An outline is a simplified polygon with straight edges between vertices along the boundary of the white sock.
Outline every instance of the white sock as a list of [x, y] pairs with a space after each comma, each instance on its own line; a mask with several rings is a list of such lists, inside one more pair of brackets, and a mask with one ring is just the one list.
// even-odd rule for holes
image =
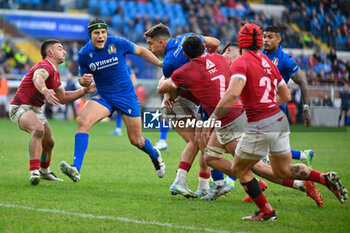
[[177, 171], [177, 175], [173, 184], [185, 184], [186, 180], [186, 177], [188, 172], [186, 170], [179, 168]]
[[198, 189], [203, 190], [208, 190], [209, 188], [209, 179], [204, 179], [206, 178], [199, 177], [199, 182]]
[[36, 174], [40, 174], [39, 171], [40, 170], [31, 170], [31, 174], [35, 173]]
[[306, 190], [306, 188], [303, 182], [304, 181], [298, 180], [294, 180], [293, 187], [294, 188], [301, 191], [305, 192]]
[[303, 151], [301, 151], [300, 158], [301, 162], [302, 161], [306, 159], [306, 153]]
[[44, 174], [49, 174], [50, 172], [50, 168], [49, 167], [47, 168], [40, 168], [40, 171]]
[[221, 180], [217, 180], [213, 182], [218, 186], [221, 186], [225, 184], [225, 180], [223, 179]]

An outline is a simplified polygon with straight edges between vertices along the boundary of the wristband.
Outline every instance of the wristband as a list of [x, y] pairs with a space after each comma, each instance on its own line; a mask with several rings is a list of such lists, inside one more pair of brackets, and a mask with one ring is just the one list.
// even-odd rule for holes
[[48, 88], [46, 86], [41, 89], [41, 93], [44, 94], [44, 90]]
[[303, 107], [304, 110], [308, 110], [309, 108], [310, 107], [306, 104], [304, 104]]

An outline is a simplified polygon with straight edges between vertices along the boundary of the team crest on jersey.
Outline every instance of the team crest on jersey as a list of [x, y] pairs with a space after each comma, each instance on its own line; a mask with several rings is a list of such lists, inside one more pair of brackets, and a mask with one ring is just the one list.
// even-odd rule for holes
[[110, 46], [109, 44], [108, 52], [109, 54], [116, 53], [116, 49], [114, 45], [115, 44], [111, 44]]
[[279, 59], [275, 57], [272, 62], [276, 67], [278, 65], [278, 61]]
[[91, 53], [89, 53], [90, 58], [94, 57], [93, 56], [93, 54]]

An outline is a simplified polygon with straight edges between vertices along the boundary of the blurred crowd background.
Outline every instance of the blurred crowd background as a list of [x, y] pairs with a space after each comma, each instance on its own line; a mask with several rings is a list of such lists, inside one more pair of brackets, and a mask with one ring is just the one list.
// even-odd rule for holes
[[[192, 32], [206, 36], [212, 36], [220, 39], [222, 46], [231, 41], [237, 42], [237, 34], [242, 21], [254, 20], [257, 24], [264, 28], [268, 25], [274, 25], [280, 27], [282, 32], [282, 46], [284, 51], [291, 54], [306, 74], [311, 91], [312, 105], [317, 106], [324, 104], [339, 107], [341, 102], [341, 92], [349, 81], [350, 69], [350, 0], [289, 0], [285, 1], [277, 0], [254, 0], [250, 1], [242, 0], [76, 0], [72, 1], [48, 0], [0, 0], [0, 10], [11, 12], [36, 11], [49, 16], [51, 11], [60, 14], [88, 14], [89, 18], [99, 16], [109, 24], [110, 33], [124, 37], [135, 43], [145, 46], [144, 32], [154, 25], [160, 23], [167, 25], [174, 37], [183, 33]], [[37, 41], [37, 45], [46, 38], [34, 38], [22, 32], [18, 25], [11, 24], [11, 20], [0, 16], [0, 41], [1, 45], [0, 58], [0, 74], [9, 80], [21, 78], [35, 62], [31, 57], [31, 52], [26, 52], [13, 38], [13, 33], [8, 34], [8, 31], [20, 31], [16, 34], [25, 34], [24, 39]], [[79, 49], [87, 42], [87, 37], [74, 39], [60, 38], [59, 32], [56, 38], [61, 40], [67, 52], [67, 61], [61, 65], [59, 70], [64, 81], [71, 75], [74, 81], [78, 73], [77, 68], [77, 60]], [[146, 94], [152, 101], [152, 81], [160, 79], [159, 70], [130, 56], [130, 65], [134, 70], [138, 79], [138, 85], [146, 86]], [[300, 100], [300, 90], [292, 86], [294, 101], [297, 105]]]

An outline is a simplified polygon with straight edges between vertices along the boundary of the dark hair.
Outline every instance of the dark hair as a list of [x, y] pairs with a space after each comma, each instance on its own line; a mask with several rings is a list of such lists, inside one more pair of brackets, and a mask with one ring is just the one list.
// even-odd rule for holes
[[265, 33], [265, 31], [268, 32], [272, 32], [277, 34], [280, 35], [281, 31], [279, 27], [271, 25], [267, 26], [264, 30]]
[[221, 53], [222, 54], [224, 54], [226, 52], [227, 48], [232, 47], [237, 47], [238, 49], [238, 43], [236, 42], [230, 42], [226, 44], [223, 49]]
[[106, 29], [107, 31], [107, 25], [104, 20], [101, 19], [97, 17], [95, 18], [89, 22], [88, 29], [89, 35], [91, 39], [91, 35], [94, 30], [101, 29]]
[[146, 38], [148, 37], [153, 38], [161, 36], [163, 36], [167, 38], [170, 38], [171, 36], [171, 34], [168, 28], [169, 27], [167, 27], [161, 23], [158, 24], [154, 26], [144, 33], [144, 37]]
[[188, 57], [192, 59], [201, 56], [204, 52], [204, 46], [202, 41], [201, 38], [196, 35], [189, 35], [191, 36], [187, 36], [182, 45], [184, 51], [188, 56]]
[[46, 53], [48, 48], [49, 47], [54, 44], [58, 43], [60, 44], [62, 43], [58, 40], [54, 39], [47, 39], [49, 40], [45, 40], [42, 44], [40, 50], [42, 58], [43, 59], [45, 59], [47, 55]]

